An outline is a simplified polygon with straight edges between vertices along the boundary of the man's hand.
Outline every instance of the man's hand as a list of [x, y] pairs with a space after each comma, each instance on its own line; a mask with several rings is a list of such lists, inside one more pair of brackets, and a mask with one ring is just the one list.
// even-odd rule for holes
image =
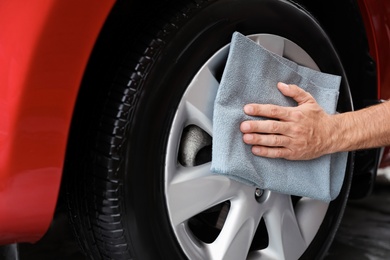
[[278, 83], [278, 88], [284, 95], [292, 98], [298, 103], [298, 107], [284, 107], [267, 104], [249, 104], [244, 107], [245, 113], [252, 116], [260, 116], [277, 120], [265, 120], [245, 121], [241, 123], [240, 128], [243, 133], [243, 139], [245, 143], [253, 146], [252, 151], [255, 155], [272, 158], [283, 158], [291, 160], [306, 160], [316, 158], [322, 155], [332, 152], [332, 139], [333, 130], [338, 127], [333, 120], [333, 116], [329, 115], [322, 109], [311, 95], [295, 85], [287, 85], [283, 83]]

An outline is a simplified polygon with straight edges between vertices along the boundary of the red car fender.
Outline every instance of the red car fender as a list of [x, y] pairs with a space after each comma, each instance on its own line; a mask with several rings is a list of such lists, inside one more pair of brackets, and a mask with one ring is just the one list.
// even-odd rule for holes
[[390, 4], [388, 1], [366, 0], [359, 0], [359, 4], [365, 25], [370, 48], [370, 52], [377, 64], [378, 94], [379, 99], [390, 99], [390, 25]]
[[[370, 48], [370, 53], [376, 62], [378, 85], [378, 99], [386, 100], [390, 99], [390, 29], [390, 4], [388, 1], [366, 0], [359, 0], [359, 5], [365, 25]], [[390, 164], [390, 148], [386, 147], [384, 151], [380, 167], [388, 167]]]
[[31, 1], [1, 0], [0, 5], [0, 150], [0, 244], [37, 241], [45, 232], [51, 223], [58, 196], [63, 168], [69, 128], [76, 99], [82, 77], [90, 54], [103, 24], [115, 1], [111, 0], [102, 0], [97, 2], [93, 0], [39, 0]]

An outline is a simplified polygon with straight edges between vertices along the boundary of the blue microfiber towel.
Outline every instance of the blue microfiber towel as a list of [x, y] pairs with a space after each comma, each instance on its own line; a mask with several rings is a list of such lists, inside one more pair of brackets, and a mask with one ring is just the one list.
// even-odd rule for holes
[[284, 96], [276, 87], [278, 82], [297, 85], [310, 93], [327, 113], [331, 114], [335, 113], [339, 92], [341, 77], [319, 72], [299, 65], [291, 61], [272, 53], [248, 38], [236, 32], [233, 35], [228, 57], [214, 105], [213, 124], [213, 143], [211, 171], [217, 174], [223, 175], [246, 184], [286, 194], [307, 197], [328, 202], [336, 198], [340, 191], [343, 181], [346, 168], [348, 153], [337, 153], [306, 161], [291, 161], [283, 159], [271, 159], [252, 155], [251, 146], [244, 143], [239, 127], [241, 122], [247, 120], [264, 120], [264, 118], [252, 117], [246, 115], [243, 110], [244, 105], [251, 103], [273, 104], [284, 106], [297, 106], [296, 102], [292, 99]]

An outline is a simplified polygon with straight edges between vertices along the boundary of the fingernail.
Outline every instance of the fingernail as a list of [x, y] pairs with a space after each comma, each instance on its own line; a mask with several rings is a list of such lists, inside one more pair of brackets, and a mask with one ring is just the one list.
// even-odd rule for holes
[[246, 122], [243, 122], [241, 125], [241, 129], [245, 131], [250, 130], [250, 124]]
[[253, 140], [253, 135], [249, 134], [245, 134], [247, 135], [244, 135], [244, 139], [247, 141], [249, 141]]
[[252, 148], [252, 152], [255, 154], [259, 154], [261, 149], [259, 147], [255, 146]]
[[279, 87], [281, 87], [286, 89], [290, 88], [288, 87], [290, 86], [282, 82], [279, 82]]
[[250, 114], [254, 112], [254, 110], [252, 106], [251, 105], [247, 105], [245, 106], [244, 107], [244, 112], [248, 114]]

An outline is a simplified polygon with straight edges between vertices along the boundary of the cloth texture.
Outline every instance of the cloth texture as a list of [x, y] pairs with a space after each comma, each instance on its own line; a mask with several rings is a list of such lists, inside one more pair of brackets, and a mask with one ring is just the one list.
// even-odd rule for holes
[[228, 57], [214, 104], [213, 125], [213, 143], [211, 171], [216, 174], [223, 175], [240, 182], [263, 189], [267, 189], [284, 194], [306, 197], [328, 202], [336, 198], [340, 191], [345, 174], [348, 152], [325, 155], [317, 159], [301, 161], [292, 161], [284, 159], [273, 159], [255, 156], [251, 151], [251, 146], [244, 143], [242, 139], [242, 134], [239, 128], [241, 123], [246, 120], [263, 120], [267, 118], [252, 117], [245, 114], [243, 110], [244, 105], [251, 103], [270, 104], [285, 106], [297, 106], [296, 102], [292, 99], [283, 95], [276, 87], [278, 82], [298, 85], [313, 96], [322, 108], [329, 114], [336, 113], [341, 77], [320, 72], [299, 65], [267, 50], [253, 41], [237, 32], [233, 34]]

